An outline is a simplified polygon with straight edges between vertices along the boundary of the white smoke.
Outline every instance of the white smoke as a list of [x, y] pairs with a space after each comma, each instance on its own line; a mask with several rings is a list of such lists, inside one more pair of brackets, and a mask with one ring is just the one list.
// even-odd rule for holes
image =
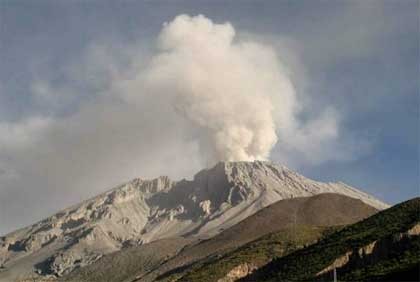
[[295, 95], [293, 87], [274, 50], [267, 46], [253, 42], [235, 41], [235, 31], [230, 23], [218, 24], [201, 15], [194, 17], [180, 15], [171, 22], [164, 25], [159, 37], [158, 52], [152, 59], [150, 67], [137, 75], [146, 89], [147, 95], [157, 95], [161, 101], [173, 104], [178, 114], [187, 119], [191, 128], [199, 129], [198, 137], [203, 156], [211, 161], [249, 161], [268, 158], [271, 150], [277, 141], [276, 129], [290, 125], [294, 118], [295, 106]]

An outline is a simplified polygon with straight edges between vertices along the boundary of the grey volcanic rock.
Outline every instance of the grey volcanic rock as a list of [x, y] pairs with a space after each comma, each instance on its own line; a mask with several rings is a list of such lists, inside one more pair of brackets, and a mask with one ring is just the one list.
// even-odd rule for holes
[[160, 239], [178, 236], [202, 238], [212, 237], [265, 207], [281, 199], [309, 196], [324, 193], [336, 193], [359, 199], [375, 208], [384, 209], [387, 205], [360, 191], [341, 183], [322, 183], [308, 179], [284, 167], [267, 162], [221, 162], [212, 168], [203, 170], [196, 174], [193, 180], [172, 181], [167, 177], [160, 177], [153, 180], [135, 179], [98, 196], [60, 212], [31, 226], [18, 230], [0, 238], [0, 264], [5, 268], [0, 273], [0, 281], [7, 281], [23, 273], [37, 272], [43, 275], [62, 276], [75, 268], [90, 264], [105, 254], [117, 251], [127, 246], [142, 244]]

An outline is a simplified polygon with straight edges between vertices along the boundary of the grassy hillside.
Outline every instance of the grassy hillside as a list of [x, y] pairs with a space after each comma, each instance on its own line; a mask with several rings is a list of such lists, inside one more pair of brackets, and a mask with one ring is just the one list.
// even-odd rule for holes
[[[339, 231], [334, 233], [315, 244], [274, 260], [242, 281], [290, 281], [327, 280], [331, 280], [328, 272], [322, 275], [317, 274], [334, 263], [337, 258], [343, 257], [347, 253], [353, 250], [353, 256], [347, 264], [337, 270], [340, 280], [345, 281], [393, 280], [398, 277], [398, 280], [413, 279], [411, 275], [415, 275], [420, 263], [420, 243], [418, 235], [409, 236], [404, 233], [420, 223], [420, 198], [415, 198], [374, 215], [358, 223], [346, 227]], [[357, 255], [361, 249], [376, 241], [372, 255]]]
[[177, 279], [180, 281], [187, 281], [191, 282], [196, 281], [208, 282], [215, 281], [222, 278], [234, 268], [245, 263], [251, 264], [256, 267], [264, 265], [276, 257], [283, 256], [293, 251], [311, 243], [339, 228], [340, 227], [320, 227], [300, 225], [285, 230], [269, 234], [264, 236], [233, 251], [227, 253], [221, 256], [217, 256], [207, 260], [198, 262], [189, 267], [183, 274], [176, 273], [166, 278], [167, 281], [173, 281]]

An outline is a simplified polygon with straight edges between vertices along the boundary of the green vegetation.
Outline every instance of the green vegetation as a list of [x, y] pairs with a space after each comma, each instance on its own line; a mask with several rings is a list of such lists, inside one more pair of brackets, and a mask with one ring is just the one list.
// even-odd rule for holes
[[[417, 270], [417, 277], [419, 276], [420, 268], [420, 236], [415, 236], [410, 240], [406, 240], [403, 242], [404, 246], [390, 245], [388, 251], [395, 253], [385, 259], [383, 259], [374, 264], [368, 264], [364, 267], [346, 270], [339, 274], [342, 281], [393, 281], [397, 280], [402, 281], [412, 281], [414, 276], [407, 276], [404, 272], [413, 269]], [[392, 278], [393, 274], [401, 273], [393, 279]]]
[[251, 263], [258, 267], [266, 264], [274, 258], [282, 256], [305, 246], [338, 229], [338, 227], [318, 227], [301, 225], [293, 227], [289, 229], [269, 234], [264, 236], [237, 249], [202, 260], [190, 266], [183, 272], [181, 271], [173, 273], [169, 276], [163, 277], [165, 281], [186, 281], [190, 282], [197, 281], [204, 282], [209, 281], [216, 281], [220, 278], [224, 277], [230, 270], [239, 265], [246, 263]]
[[[345, 281], [366, 281], [386, 279], [392, 274], [406, 271], [418, 267], [420, 260], [419, 236], [414, 236], [401, 238], [397, 235], [405, 232], [420, 222], [420, 197], [392, 207], [360, 222], [346, 227], [324, 238], [317, 243], [303, 249], [294, 252], [286, 256], [275, 259], [271, 262], [246, 279], [245, 281], [313, 281], [317, 273], [333, 263], [335, 259], [340, 257], [349, 251], [355, 251], [375, 241], [383, 245], [384, 251], [374, 259], [363, 261], [338, 269], [339, 277]], [[325, 276], [317, 278], [329, 280]]]

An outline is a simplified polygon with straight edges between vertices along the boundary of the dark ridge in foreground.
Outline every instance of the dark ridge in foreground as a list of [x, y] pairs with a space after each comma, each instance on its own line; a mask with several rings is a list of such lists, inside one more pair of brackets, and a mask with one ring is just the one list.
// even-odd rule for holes
[[349, 226], [327, 237], [315, 244], [292, 253], [286, 256], [275, 259], [271, 262], [240, 281], [331, 281], [333, 269], [337, 268], [337, 273], [340, 281], [419, 281], [420, 257], [420, 198], [415, 198], [392, 207], [376, 214], [358, 223]]

